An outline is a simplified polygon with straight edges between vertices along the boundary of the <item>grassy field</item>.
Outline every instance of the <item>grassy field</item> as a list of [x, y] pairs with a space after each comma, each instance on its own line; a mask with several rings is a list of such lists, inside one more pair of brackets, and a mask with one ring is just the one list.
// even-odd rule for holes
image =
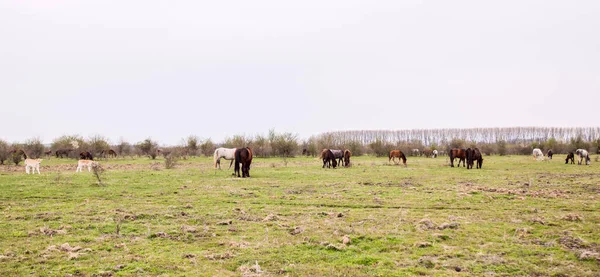
[[0, 276], [292, 276], [412, 276], [416, 275], [459, 276], [598, 276], [600, 272], [600, 203], [600, 163], [593, 161], [591, 166], [565, 165], [563, 155], [556, 155], [552, 162], [536, 162], [529, 156], [485, 157], [483, 170], [447, 167], [447, 158], [430, 159], [409, 157], [407, 168], [387, 164], [387, 158], [355, 157], [351, 168], [322, 169], [320, 160], [309, 158], [295, 158], [285, 161], [280, 158], [254, 160], [250, 179], [231, 178], [231, 170], [214, 171], [209, 158], [195, 158], [181, 161], [175, 169], [164, 169], [163, 161], [145, 159], [103, 161], [105, 185], [99, 186], [90, 172], [74, 174], [76, 161], [64, 159], [51, 159], [43, 162], [42, 175], [25, 175], [23, 167], [0, 166]]

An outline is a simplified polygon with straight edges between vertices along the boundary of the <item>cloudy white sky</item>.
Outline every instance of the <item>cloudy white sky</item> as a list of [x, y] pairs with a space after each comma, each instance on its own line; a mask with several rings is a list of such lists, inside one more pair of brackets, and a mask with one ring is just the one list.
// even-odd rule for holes
[[182, 137], [192, 134], [216, 140], [236, 134], [266, 133], [270, 128], [297, 133], [302, 137], [330, 130], [532, 126], [598, 126], [598, 106], [600, 99], [600, 1], [478, 1], [260, 1], [110, 1], [6, 0], [0, 2], [0, 49], [1, 139], [17, 142], [37, 135], [47, 142], [62, 134], [103, 135], [115, 141], [121, 137], [134, 142], [149, 136], [166, 144], [178, 143]]

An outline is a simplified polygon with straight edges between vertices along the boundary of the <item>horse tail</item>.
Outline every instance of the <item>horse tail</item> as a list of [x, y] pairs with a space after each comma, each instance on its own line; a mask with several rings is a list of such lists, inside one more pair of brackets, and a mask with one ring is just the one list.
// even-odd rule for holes
[[404, 165], [406, 165], [406, 159], [407, 161], [406, 157], [402, 151], [400, 151], [400, 155], [403, 161]]
[[214, 152], [213, 156], [214, 166], [216, 170], [217, 167], [218, 154], [218, 150], [217, 148]]
[[234, 172], [239, 172], [240, 168], [239, 166], [239, 162], [241, 162], [241, 150], [243, 149], [236, 149], [234, 153], [234, 164], [235, 162], [234, 168]]

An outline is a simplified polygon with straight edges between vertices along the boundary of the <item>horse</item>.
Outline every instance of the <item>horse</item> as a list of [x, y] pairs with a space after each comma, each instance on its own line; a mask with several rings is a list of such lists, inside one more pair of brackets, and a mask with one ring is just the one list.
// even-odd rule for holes
[[93, 157], [91, 153], [87, 151], [86, 151], [79, 153], [80, 159], [85, 160], [93, 160]]
[[388, 164], [391, 160], [392, 161], [396, 164], [395, 158], [398, 158], [398, 162], [399, 162], [401, 158], [405, 167], [407, 166], [406, 161], [407, 159], [403, 152], [399, 150], [393, 150], [389, 152], [389, 157]]
[[570, 163], [569, 162], [570, 159], [572, 165], [573, 163], [574, 165], [574, 154], [573, 152], [569, 152], [566, 158], [565, 163], [566, 164]]
[[579, 156], [579, 158], [578, 165], [582, 165], [583, 160], [585, 160], [585, 164], [588, 165], [592, 164], [591, 163], [588, 151], [584, 149], [577, 149], [575, 152], [575, 154]]
[[349, 167], [350, 165], [350, 158], [352, 154], [350, 150], [346, 149], [345, 151], [344, 149], [344, 165], [345, 167]]
[[101, 156], [105, 158], [109, 157], [114, 158], [118, 157], [117, 156], [117, 153], [113, 150], [111, 149], [107, 149], [109, 150], [102, 150], [101, 152]]
[[32, 159], [27, 156], [25, 152], [22, 149], [17, 151], [15, 149], [14, 154], [18, 155], [22, 155], [24, 159], [26, 174], [30, 174], [31, 170], [33, 175], [37, 169], [38, 174], [40, 174], [40, 163], [44, 160], [42, 159]]
[[230, 169], [232, 164], [233, 164], [235, 157], [236, 148], [217, 148], [214, 152], [213, 158], [214, 162], [214, 166], [216, 170], [217, 166], [221, 170], [220, 163], [221, 158], [232, 161], [230, 163], [229, 169]]
[[550, 159], [551, 160], [553, 156], [553, 151], [552, 150], [548, 150], [547, 155], [549, 160]]
[[52, 150], [49, 150], [44, 152], [45, 156], [49, 158], [51, 156], [52, 152]]
[[483, 159], [480, 150], [477, 148], [468, 148], [466, 151], [467, 169], [472, 169], [475, 160], [477, 163], [476, 168], [479, 169], [482, 167]]
[[412, 156], [419, 156], [420, 154], [420, 153], [419, 149], [412, 149], [411, 152]]
[[430, 157], [431, 157], [433, 152], [432, 151], [430, 148], [425, 148], [422, 152], [424, 156], [429, 158]]
[[465, 167], [466, 153], [466, 149], [454, 148], [449, 151], [449, 155], [450, 159], [451, 167], [454, 167], [454, 159], [459, 158], [458, 167], [460, 167], [461, 160], [463, 164], [463, 167]]
[[323, 165], [322, 168], [326, 168], [324, 167], [327, 166], [327, 168], [332, 168], [330, 167], [336, 168], [338, 164], [336, 160], [335, 156], [331, 150], [329, 149], [323, 149], [320, 156], [323, 161]]
[[438, 150], [433, 150], [432, 152], [432, 156], [433, 158], [437, 158], [438, 154]]
[[236, 149], [234, 154], [235, 158], [234, 175], [237, 174], [237, 177], [240, 177], [240, 162], [241, 164], [242, 178], [249, 177], [250, 177], [249, 170], [250, 172], [250, 166], [252, 161], [253, 155], [251, 148], [247, 147], [243, 148], [240, 148]]
[[83, 167], [87, 167], [89, 173], [91, 170], [91, 168], [97, 165], [97, 162], [90, 160], [85, 160], [83, 159], [78, 161], [78, 166], [77, 164], [76, 172], [82, 172]]
[[344, 151], [342, 150], [338, 150], [330, 149], [330, 150], [333, 154], [335, 158], [336, 159], [338, 160], [337, 163], [338, 164], [343, 166], [344, 164], [343, 160], [344, 158]]
[[73, 149], [58, 149], [60, 150], [56, 150], [55, 153], [56, 158], [63, 158], [63, 156], [68, 157], [71, 151], [72, 153]]
[[534, 161], [535, 160], [543, 160], [544, 156], [542, 151], [538, 148], [534, 148], [532, 153]]

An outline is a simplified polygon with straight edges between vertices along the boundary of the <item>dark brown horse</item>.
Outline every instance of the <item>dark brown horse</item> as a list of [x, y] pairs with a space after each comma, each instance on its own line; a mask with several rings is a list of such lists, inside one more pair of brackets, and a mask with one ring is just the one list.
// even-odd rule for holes
[[548, 150], [547, 155], [548, 159], [550, 159], [551, 160], [553, 155], [553, 151], [552, 150]]
[[398, 150], [391, 150], [389, 154], [389, 158], [388, 162], [392, 161], [395, 163], [396, 163], [395, 158], [398, 158], [398, 163], [401, 158], [405, 167], [406, 165], [407, 167], [406, 160], [407, 160], [405, 155], [402, 151]]
[[247, 147], [243, 148], [240, 148], [236, 149], [235, 154], [235, 158], [234, 175], [237, 174], [237, 177], [240, 177], [240, 162], [241, 164], [242, 178], [249, 177], [250, 177], [249, 170], [250, 172], [250, 166], [252, 161], [253, 155], [251, 148]]
[[320, 156], [323, 161], [323, 165], [322, 168], [325, 168], [326, 165], [328, 169], [329, 168], [332, 166], [334, 167], [332, 168], [336, 168], [337, 164], [336, 158], [332, 151], [328, 149], [323, 149]]
[[343, 158], [344, 165], [345, 167], [349, 167], [350, 165], [350, 158], [352, 155], [351, 151], [347, 149], [344, 152], [344, 160]]
[[477, 164], [476, 168], [479, 169], [482, 167], [483, 159], [480, 150], [477, 148], [468, 148], [466, 151], [467, 169], [472, 169], [475, 160], [476, 162], [477, 160]]
[[63, 156], [68, 158], [69, 154], [74, 150], [71, 149], [58, 149], [60, 150], [56, 150], [55, 153], [56, 158], [63, 158]]
[[451, 167], [454, 167], [454, 159], [459, 158], [458, 167], [460, 167], [460, 163], [462, 160], [463, 166], [464, 168], [465, 166], [466, 154], [466, 150], [464, 149], [454, 148], [449, 151], [449, 155], [450, 159]]
[[432, 157], [433, 155], [433, 150], [430, 148], [425, 148], [422, 152], [425, 157]]
[[93, 160], [93, 157], [91, 153], [87, 151], [86, 151], [79, 153], [80, 159], [85, 160]]
[[105, 158], [115, 158], [117, 157], [117, 153], [113, 150], [111, 149], [107, 149], [109, 150], [102, 150], [101, 152], [101, 156]]
[[51, 156], [52, 152], [52, 150], [47, 150], [49, 151], [45, 151], [44, 153], [46, 157], [47, 157]]
[[565, 163], [566, 164], [570, 163], [569, 162], [570, 159], [572, 165], [573, 163], [574, 165], [574, 154], [573, 152], [569, 152], [566, 158]]

